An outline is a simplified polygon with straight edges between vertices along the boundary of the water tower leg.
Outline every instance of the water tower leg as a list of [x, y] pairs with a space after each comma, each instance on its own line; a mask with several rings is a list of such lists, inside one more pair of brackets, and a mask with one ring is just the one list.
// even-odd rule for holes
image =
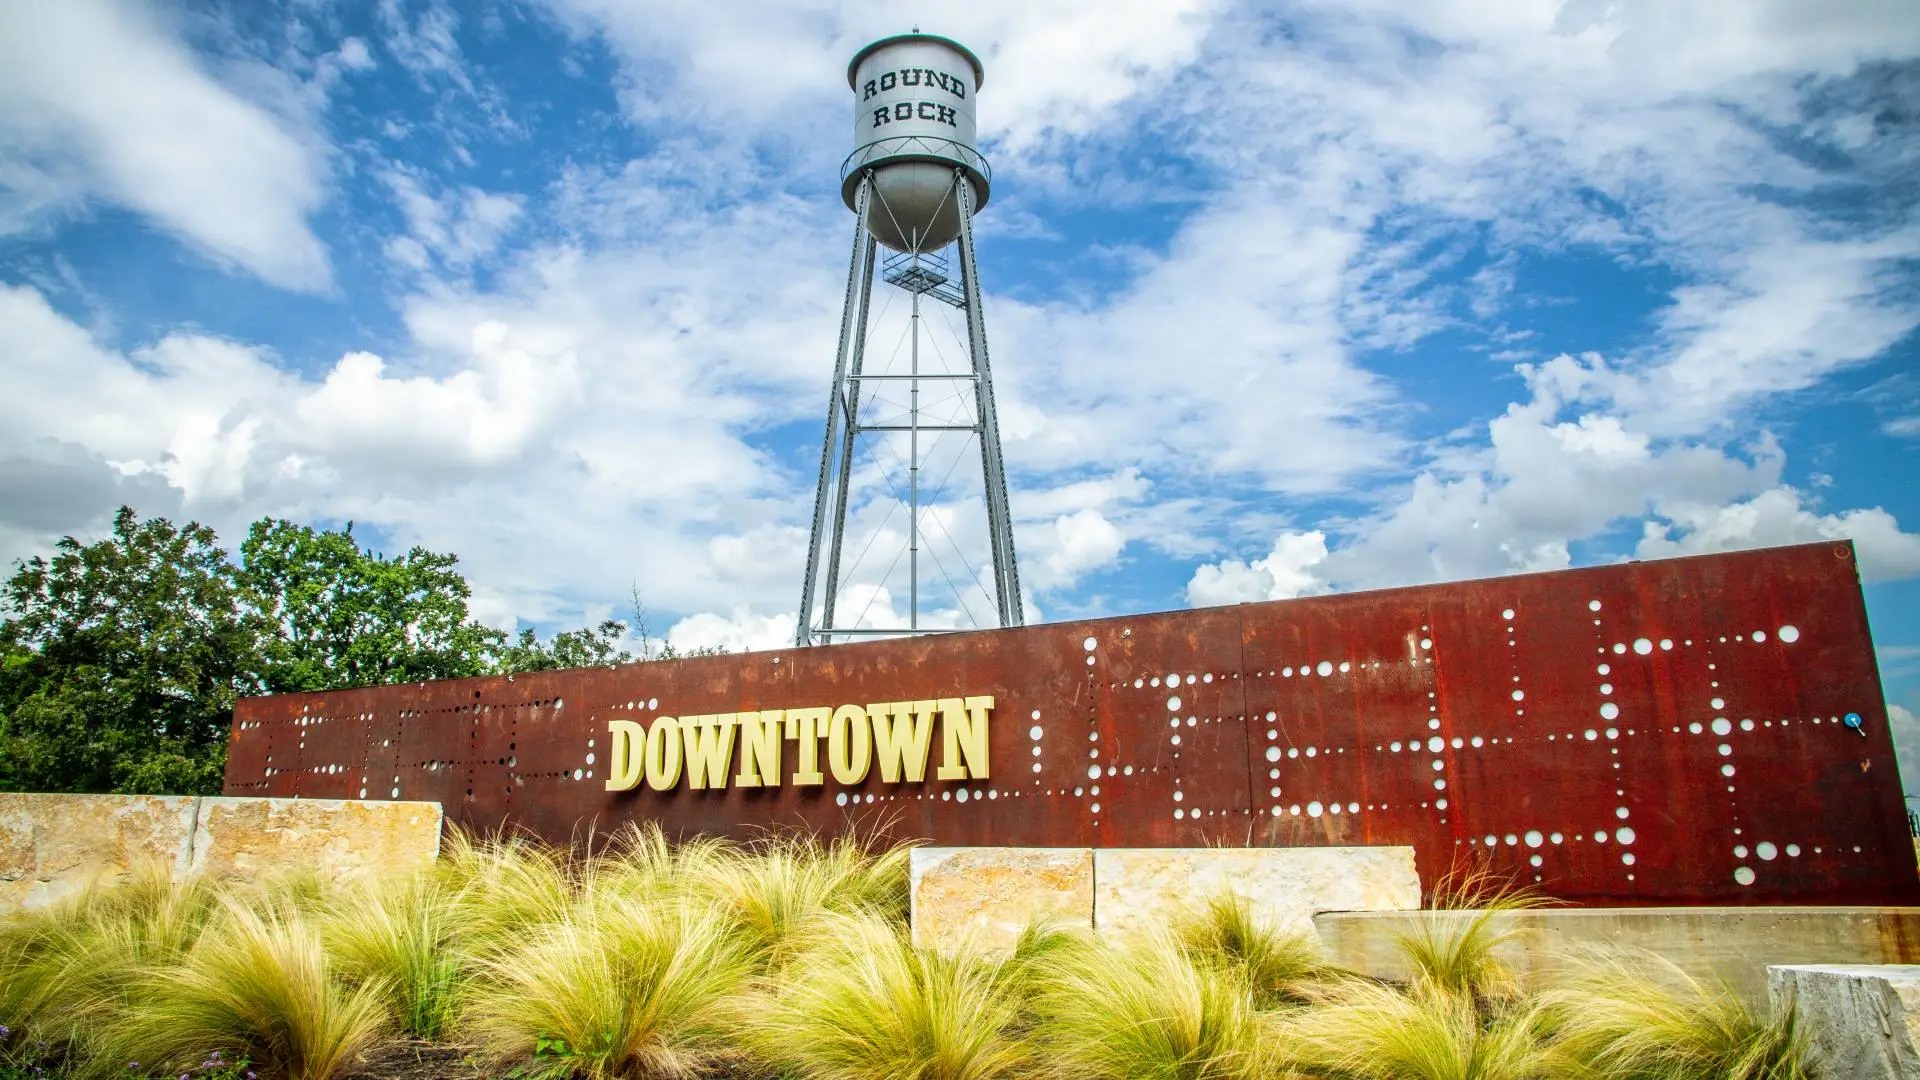
[[[796, 646], [812, 644], [810, 621], [817, 587], [821, 550], [828, 523], [829, 490], [837, 440], [851, 438], [842, 418], [849, 409], [846, 377], [850, 355], [858, 352], [864, 343], [849, 332], [857, 325], [864, 329], [866, 297], [861, 289], [864, 282], [870, 295], [872, 243], [867, 229], [872, 189], [870, 179], [862, 179], [856, 198], [856, 223], [835, 368], [830, 396], [802, 597], [797, 617]], [[844, 494], [837, 503], [842, 513], [832, 535], [833, 560], [837, 565], [840, 534], [844, 521]], [[856, 316], [856, 303], [862, 308]]]
[[830, 628], [837, 625], [835, 615], [853, 455], [854, 435], [857, 431], [861, 393], [859, 378], [864, 372], [864, 348], [867, 337], [868, 316], [871, 308], [872, 284], [877, 241], [869, 234], [866, 241], [863, 263], [863, 278], [859, 293], [859, 308], [844, 395], [846, 434], [842, 440], [838, 475], [834, 486], [835, 496], [826, 576], [822, 584], [824, 593], [820, 626]]
[[960, 212], [959, 244], [971, 360], [977, 383], [986, 504], [999, 614], [1002, 626], [1024, 625], [1023, 605], [1020, 592], [1005, 477], [991, 380], [971, 222], [974, 207], [972, 186], [957, 169], [954, 184]]

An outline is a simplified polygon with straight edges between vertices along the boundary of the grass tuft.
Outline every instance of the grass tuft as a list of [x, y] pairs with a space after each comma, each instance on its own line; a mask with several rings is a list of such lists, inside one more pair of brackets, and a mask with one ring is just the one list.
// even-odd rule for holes
[[870, 915], [905, 926], [906, 849], [897, 849], [874, 858], [851, 841], [839, 840], [826, 844], [803, 832], [768, 837], [752, 845], [704, 851], [694, 861], [684, 861], [683, 874], [691, 894], [728, 920], [755, 958], [764, 965], [776, 967], [791, 959], [824, 921], [835, 915]]
[[1308, 934], [1284, 935], [1256, 918], [1247, 900], [1227, 892], [1212, 897], [1203, 908], [1178, 915], [1173, 922], [1174, 937], [1195, 959], [1225, 971], [1241, 982], [1258, 1008], [1271, 1009], [1300, 1000], [1299, 987], [1330, 972]]
[[457, 829], [446, 838], [436, 872], [453, 900], [453, 923], [459, 931], [455, 946], [464, 954], [482, 959], [513, 947], [535, 929], [565, 919], [573, 906], [577, 881], [565, 854], [529, 837], [502, 832], [478, 838]]
[[196, 875], [176, 885], [164, 863], [141, 864], [120, 881], [98, 880], [52, 907], [0, 922], [0, 1022], [10, 1027], [12, 1045], [38, 1047], [35, 1057], [83, 1062], [97, 1056], [100, 1035], [124, 1014], [130, 989], [141, 972], [173, 963], [195, 942], [216, 906], [221, 892], [207, 879]]
[[1551, 1075], [1548, 1054], [1539, 1041], [1539, 1017], [1534, 1009], [1505, 1010], [1486, 1017], [1468, 995], [1448, 992], [1431, 983], [1417, 983], [1405, 989], [1357, 978], [1322, 984], [1309, 993], [1314, 1005], [1289, 1015], [1282, 1028], [1292, 1039], [1288, 1063], [1313, 1075], [1339, 1076], [1348, 1080], [1543, 1080]]
[[463, 1024], [497, 1062], [532, 1063], [535, 1072], [566, 1073], [592, 1078], [692, 1077], [710, 1069], [729, 1056], [730, 1002], [749, 976], [749, 954], [728, 925], [690, 907], [608, 898], [579, 906], [560, 919], [535, 930], [526, 942], [481, 961]]
[[1808, 1075], [1810, 1050], [1806, 1033], [1792, 1009], [1773, 1017], [1750, 1007], [1731, 988], [1692, 977], [1672, 963], [1652, 953], [1586, 952], [1574, 960], [1571, 971], [1540, 997], [1555, 1028], [1556, 1048], [1570, 1073], [1599, 1080], [1800, 1080]]
[[748, 1008], [743, 1031], [760, 1060], [779, 1074], [823, 1080], [866, 1080], [877, 1076], [919, 1080], [983, 1080], [1012, 1075], [1028, 1064], [1028, 1049], [1014, 1031], [1017, 999], [1005, 993], [994, 965], [963, 954], [947, 955], [913, 948], [893, 922], [868, 914], [833, 918], [824, 925], [829, 943], [811, 950]]
[[1505, 914], [1550, 905], [1551, 900], [1484, 870], [1447, 874], [1436, 884], [1431, 908], [1413, 916], [1413, 928], [1398, 935], [1398, 946], [1411, 963], [1416, 977], [1445, 992], [1486, 998], [1510, 996], [1519, 990], [1511, 968], [1495, 954], [1499, 947], [1515, 937], [1516, 932], [1503, 926]]
[[418, 1039], [434, 1040], [449, 1032], [455, 1009], [455, 993], [461, 967], [459, 955], [452, 949], [457, 932], [455, 896], [436, 875], [424, 874], [379, 879], [346, 889], [328, 905], [320, 925], [323, 940], [341, 975], [355, 985], [373, 985], [382, 989], [390, 1021], [399, 1032]]
[[232, 1060], [244, 1057], [263, 1073], [292, 1080], [330, 1080], [377, 1040], [384, 1026], [383, 987], [376, 982], [349, 989], [336, 980], [319, 932], [300, 913], [283, 911], [260, 914], [228, 899], [194, 944], [170, 963], [152, 968], [134, 984], [120, 1028], [108, 1036], [106, 1046], [116, 1060], [143, 1061], [150, 1067], [189, 1069], [220, 1052]]
[[0, 919], [0, 1076], [59, 1075], [86, 1080], [132, 1075], [232, 1076], [249, 1067], [266, 1080], [332, 1080], [367, 1065], [370, 1049], [400, 1054], [399, 1035], [444, 1063], [478, 1045], [464, 1067], [535, 1080], [675, 1080], [716, 1075], [925, 1080], [1160, 1078], [1173, 1080], [1804, 1080], [1811, 1051], [1793, 1010], [1772, 1016], [1650, 954], [1588, 953], [1545, 989], [1525, 996], [1498, 954], [1512, 935], [1501, 916], [1545, 901], [1484, 874], [1450, 875], [1400, 943], [1415, 971], [1405, 987], [1370, 981], [1325, 965], [1307, 941], [1263, 925], [1246, 902], [1225, 894], [1174, 920], [1170, 932], [1119, 948], [1081, 929], [1036, 920], [1002, 961], [913, 948], [905, 912], [908, 848], [875, 853], [860, 843], [786, 832], [746, 844], [707, 838], [679, 844], [651, 825], [624, 829], [598, 850], [578, 855], [522, 836], [453, 834], [433, 870], [342, 887], [300, 870], [251, 881], [195, 877], [175, 884], [160, 864], [85, 889], [50, 909]]
[[1162, 1080], [1235, 1080], [1264, 1074], [1259, 1024], [1249, 995], [1237, 979], [1196, 961], [1169, 936], [1154, 936], [1122, 949], [1106, 945], [1062, 954], [1069, 962], [1054, 965], [1039, 979], [1037, 1039], [1039, 1052], [1045, 1055], [1048, 1075], [1096, 1080], [1155, 1078]]

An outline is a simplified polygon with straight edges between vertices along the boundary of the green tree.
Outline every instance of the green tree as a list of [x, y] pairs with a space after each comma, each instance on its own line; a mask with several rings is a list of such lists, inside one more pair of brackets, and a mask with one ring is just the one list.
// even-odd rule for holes
[[130, 508], [120, 508], [110, 537], [89, 545], [65, 537], [50, 560], [37, 557], [20, 564], [2, 594], [9, 617], [0, 627], [0, 786], [15, 790], [204, 793], [218, 791], [224, 766], [225, 743], [234, 700], [259, 689], [254, 663], [260, 626], [241, 599], [234, 573], [212, 530], [193, 522], [179, 528], [163, 517], [140, 522]]
[[[361, 548], [349, 526], [330, 532], [271, 518], [253, 523], [235, 566], [208, 527], [139, 517], [122, 506], [111, 537], [89, 545], [67, 536], [52, 556], [20, 563], [0, 598], [0, 790], [211, 794], [220, 789], [234, 701], [244, 694], [308, 691], [501, 673], [612, 665], [637, 659], [621, 647], [628, 626], [612, 619], [541, 640], [531, 629], [513, 639], [473, 621], [469, 614], [470, 589], [454, 556], [417, 547], [394, 559]], [[672, 658], [675, 650], [643, 641], [641, 659]]]
[[277, 519], [255, 521], [241, 550], [240, 586], [269, 629], [261, 648], [261, 679], [268, 692], [308, 691], [471, 676], [488, 673], [505, 635], [469, 619], [470, 586], [456, 568], [458, 557], [415, 546], [403, 557], [389, 559], [359, 547], [349, 523], [343, 530], [323, 531]]
[[619, 646], [627, 632], [627, 624], [608, 618], [597, 626], [559, 632], [543, 644], [532, 629], [522, 630], [516, 639], [501, 646], [496, 655], [495, 670], [502, 674], [624, 664], [634, 662], [635, 656]]

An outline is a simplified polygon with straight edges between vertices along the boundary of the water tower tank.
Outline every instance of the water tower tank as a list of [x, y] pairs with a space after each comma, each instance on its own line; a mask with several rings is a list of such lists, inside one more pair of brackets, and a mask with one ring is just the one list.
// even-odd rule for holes
[[855, 150], [843, 167], [843, 199], [853, 209], [861, 176], [871, 170], [875, 193], [869, 213], [869, 228], [880, 242], [898, 251], [934, 251], [955, 239], [960, 227], [954, 180], [956, 169], [971, 186], [974, 209], [984, 206], [989, 196], [990, 170], [974, 144], [976, 135], [974, 99], [984, 77], [981, 62], [969, 49], [944, 37], [915, 33], [881, 39], [858, 51], [849, 66], [849, 81], [854, 92]]

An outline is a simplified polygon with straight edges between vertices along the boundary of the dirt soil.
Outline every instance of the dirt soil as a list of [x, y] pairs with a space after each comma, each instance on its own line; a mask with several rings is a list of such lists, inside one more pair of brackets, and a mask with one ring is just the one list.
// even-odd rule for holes
[[439, 1045], [422, 1042], [407, 1042], [386, 1047], [367, 1056], [346, 1071], [341, 1080], [479, 1080], [490, 1075], [476, 1047]]

